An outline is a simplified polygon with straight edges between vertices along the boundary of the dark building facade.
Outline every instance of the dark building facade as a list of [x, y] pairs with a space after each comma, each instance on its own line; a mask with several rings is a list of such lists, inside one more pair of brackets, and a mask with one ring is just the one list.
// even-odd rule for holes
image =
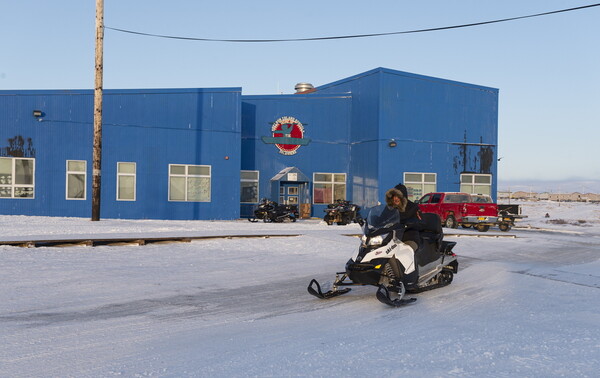
[[[364, 207], [375, 205], [389, 188], [403, 181], [409, 188], [409, 194], [416, 198], [429, 191], [463, 191], [493, 195], [496, 191], [498, 116], [498, 90], [491, 88], [380, 68], [293, 95], [241, 96], [241, 88], [110, 90], [104, 92], [101, 214], [102, 218], [155, 219], [235, 219], [248, 216], [261, 198], [300, 205], [304, 216], [321, 217], [327, 204], [336, 199], [348, 199]], [[91, 213], [91, 183], [93, 120], [93, 91], [41, 91], [0, 91], [0, 214], [88, 217]]]

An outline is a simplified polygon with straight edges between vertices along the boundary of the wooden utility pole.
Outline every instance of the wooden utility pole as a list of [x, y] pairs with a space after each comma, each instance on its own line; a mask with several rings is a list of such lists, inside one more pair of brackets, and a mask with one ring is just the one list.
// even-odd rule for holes
[[102, 108], [103, 66], [103, 46], [104, 26], [103, 22], [104, 14], [104, 0], [96, 0], [96, 33], [95, 56], [95, 79], [94, 102], [94, 124], [92, 176], [92, 221], [100, 221], [101, 177], [102, 132]]

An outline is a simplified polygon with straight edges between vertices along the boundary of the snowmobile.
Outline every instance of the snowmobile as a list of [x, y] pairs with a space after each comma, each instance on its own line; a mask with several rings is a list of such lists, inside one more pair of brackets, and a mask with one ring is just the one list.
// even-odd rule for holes
[[[310, 294], [322, 299], [327, 299], [348, 293], [351, 289], [345, 286], [372, 285], [378, 287], [376, 294], [377, 299], [384, 304], [397, 307], [416, 301], [416, 298], [405, 298], [406, 293], [417, 293], [445, 286], [451, 283], [454, 275], [458, 270], [458, 260], [452, 250], [456, 242], [444, 241], [440, 218], [435, 214], [422, 213], [422, 220], [417, 223], [409, 224], [400, 223], [400, 217], [397, 210], [382, 204], [371, 209], [363, 225], [363, 233], [359, 249], [346, 263], [345, 272], [338, 272], [330, 290], [324, 293], [317, 280], [313, 278], [307, 289]], [[401, 241], [404, 230], [408, 228], [419, 230], [421, 241], [416, 251]]]
[[329, 225], [336, 223], [339, 225], [346, 225], [354, 222], [360, 224], [362, 220], [360, 213], [360, 207], [345, 200], [337, 200], [333, 203], [328, 205], [324, 212], [326, 213], [324, 217], [324, 221]]
[[297, 206], [295, 205], [278, 204], [277, 202], [271, 201], [264, 197], [261, 202], [254, 211], [254, 217], [249, 219], [250, 222], [257, 222], [261, 219], [265, 222], [295, 222], [299, 215]]

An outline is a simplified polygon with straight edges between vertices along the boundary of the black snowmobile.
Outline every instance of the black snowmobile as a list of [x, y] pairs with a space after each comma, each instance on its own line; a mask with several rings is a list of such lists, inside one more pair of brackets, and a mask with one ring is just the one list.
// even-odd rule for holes
[[[416, 293], [445, 286], [451, 283], [454, 275], [458, 270], [458, 261], [452, 250], [456, 243], [443, 240], [443, 233], [439, 216], [435, 214], [422, 214], [422, 219], [419, 223], [406, 225], [401, 223], [398, 211], [385, 205], [380, 205], [371, 209], [363, 226], [362, 242], [357, 252], [346, 264], [345, 271], [337, 273], [331, 289], [323, 293], [319, 283], [313, 278], [308, 287], [308, 293], [322, 299], [327, 299], [347, 293], [352, 289], [339, 287], [362, 285], [373, 285], [378, 287], [376, 296], [379, 301], [390, 306], [399, 306], [414, 302], [417, 298], [404, 298], [406, 293]], [[408, 227], [419, 230], [421, 242], [416, 251], [401, 241], [404, 230]]]
[[254, 217], [248, 220], [252, 222], [257, 222], [261, 219], [265, 222], [295, 222], [299, 215], [297, 206], [295, 205], [278, 204], [277, 202], [271, 201], [264, 197], [261, 202], [254, 211]]
[[326, 213], [324, 217], [324, 221], [329, 225], [336, 223], [339, 225], [346, 225], [354, 222], [360, 224], [362, 220], [360, 213], [360, 207], [345, 200], [337, 200], [333, 203], [328, 205], [324, 212]]

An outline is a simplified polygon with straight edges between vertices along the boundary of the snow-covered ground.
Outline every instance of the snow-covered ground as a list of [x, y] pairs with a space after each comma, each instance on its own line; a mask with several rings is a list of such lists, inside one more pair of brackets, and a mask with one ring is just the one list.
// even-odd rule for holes
[[[298, 234], [290, 237], [212, 239], [140, 246], [58, 247], [26, 248], [0, 245], [0, 377], [249, 377], [352, 377], [375, 376], [398, 377], [586, 377], [597, 377], [600, 366], [600, 204], [523, 202], [525, 219], [508, 233], [516, 238], [488, 238], [469, 230], [444, 230], [448, 233], [460, 232], [466, 236], [447, 235], [448, 240], [458, 241], [459, 272], [450, 286], [416, 295], [417, 303], [400, 308], [390, 308], [376, 301], [374, 287], [359, 287], [344, 296], [325, 301], [310, 296], [305, 290], [311, 278], [330, 282], [358, 246], [359, 226], [329, 226], [315, 219], [286, 224], [251, 223], [246, 221], [157, 221], [105, 220], [90, 223], [89, 219], [0, 216], [0, 240], [63, 239], [93, 237], [142, 237], [219, 235]], [[508, 235], [492, 229], [486, 235]]]

